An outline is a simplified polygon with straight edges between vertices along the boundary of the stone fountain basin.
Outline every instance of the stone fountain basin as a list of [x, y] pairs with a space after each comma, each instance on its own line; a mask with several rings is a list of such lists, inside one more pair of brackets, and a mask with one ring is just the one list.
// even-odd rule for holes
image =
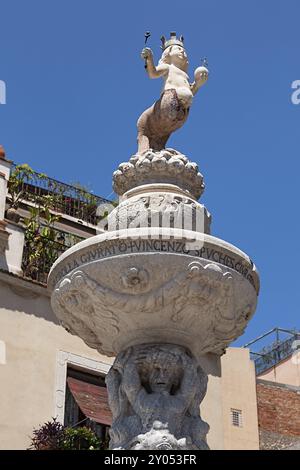
[[232, 341], [242, 334], [255, 310], [259, 288], [259, 278], [255, 266], [246, 254], [228, 243], [211, 236], [184, 230], [153, 228], [145, 228], [103, 233], [81, 242], [66, 251], [54, 264], [48, 277], [48, 286], [52, 293], [51, 300], [53, 310], [65, 328], [73, 334], [80, 336], [87, 345], [108, 356], [114, 356], [129, 346], [158, 342], [176, 344], [187, 348], [197, 357], [208, 352], [221, 354]]

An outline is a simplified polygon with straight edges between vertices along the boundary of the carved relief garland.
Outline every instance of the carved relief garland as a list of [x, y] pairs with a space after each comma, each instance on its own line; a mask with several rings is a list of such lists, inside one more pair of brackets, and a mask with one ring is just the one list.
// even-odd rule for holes
[[[63, 324], [72, 332], [88, 339], [89, 344], [106, 354], [116, 354], [108, 346], [114, 338], [119, 337], [121, 330], [131, 328], [126, 319], [128, 314], [140, 316], [145, 313], [156, 317], [162, 309], [168, 309], [164, 320], [178, 329], [187, 330], [193, 325], [197, 330], [200, 310], [202, 318], [207, 318], [209, 329], [206, 342], [201, 346], [205, 351], [225, 348], [225, 344], [237, 330], [243, 329], [247, 321], [242, 311], [238, 317], [235, 313], [234, 288], [234, 280], [231, 273], [212, 263], [200, 263], [194, 260], [188, 267], [157, 288], [152, 288], [151, 274], [146, 269], [130, 266], [120, 272], [120, 284], [125, 288], [126, 293], [104, 286], [93, 279], [82, 270], [77, 270], [63, 280], [56, 289], [52, 298], [53, 308], [58, 311]], [[101, 330], [101, 339], [97, 333], [97, 328]]]

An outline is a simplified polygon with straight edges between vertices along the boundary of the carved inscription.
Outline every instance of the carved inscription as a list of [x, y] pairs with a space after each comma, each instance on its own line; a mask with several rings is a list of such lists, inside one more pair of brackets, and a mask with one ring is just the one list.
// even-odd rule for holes
[[254, 280], [249, 266], [233, 256], [227, 254], [212, 247], [206, 246], [196, 250], [188, 249], [185, 241], [173, 240], [164, 240], [140, 239], [138, 240], [120, 240], [114, 245], [97, 245], [92, 249], [79, 253], [76, 258], [67, 263], [61, 271], [57, 273], [53, 281], [55, 284], [63, 277], [74, 269], [79, 267], [83, 264], [105, 258], [122, 254], [152, 252], [163, 252], [183, 254], [202, 258], [219, 263], [236, 271], [244, 277], [256, 288]]

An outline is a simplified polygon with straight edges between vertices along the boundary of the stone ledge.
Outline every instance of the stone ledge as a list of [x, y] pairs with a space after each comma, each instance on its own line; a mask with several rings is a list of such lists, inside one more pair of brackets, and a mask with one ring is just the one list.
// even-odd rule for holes
[[257, 383], [262, 385], [269, 386], [276, 388], [280, 388], [292, 391], [298, 392], [300, 391], [300, 387], [282, 383], [271, 381], [266, 380], [257, 378]]
[[[158, 227], [148, 228], [144, 228], [137, 229], [129, 229], [106, 232], [78, 243], [64, 252], [53, 265], [50, 271], [48, 281], [49, 287], [53, 288], [57, 281], [56, 276], [60, 277], [59, 273], [64, 265], [64, 275], [68, 274], [71, 270], [80, 265], [84, 262], [93, 260], [97, 261], [100, 259], [122, 254], [143, 253], [143, 247], [132, 248], [139, 240], [147, 244], [147, 240], [152, 240], [153, 244], [162, 243], [165, 241], [177, 244], [174, 250], [166, 250], [175, 254], [187, 254], [193, 256], [201, 257], [209, 261], [219, 262], [223, 266], [233, 269], [249, 280], [258, 295], [260, 287], [259, 277], [257, 269], [250, 258], [246, 254], [236, 247], [225, 241], [207, 234], [202, 234], [186, 230], [166, 229]], [[191, 247], [188, 254], [182, 244], [192, 242], [201, 245], [200, 249]], [[153, 246], [153, 249], [146, 249], [146, 252], [156, 252], [162, 255], [166, 254], [164, 248]], [[92, 258], [90, 258], [90, 252], [92, 252]]]
[[21, 288], [27, 291], [33, 291], [37, 294], [46, 295], [44, 296], [50, 297], [50, 294], [48, 290], [46, 285], [33, 280], [29, 278], [26, 278], [8, 271], [6, 270], [0, 269], [0, 282], [16, 287]]

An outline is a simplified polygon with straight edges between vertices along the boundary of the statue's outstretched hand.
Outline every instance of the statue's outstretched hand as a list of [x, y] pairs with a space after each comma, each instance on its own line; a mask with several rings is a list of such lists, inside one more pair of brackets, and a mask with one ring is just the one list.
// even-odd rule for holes
[[141, 55], [142, 59], [146, 60], [146, 59], [154, 57], [153, 56], [153, 54], [151, 49], [146, 47], [142, 50]]
[[206, 82], [208, 78], [209, 74], [209, 72], [207, 68], [203, 66], [200, 66], [195, 70], [194, 75], [195, 81], [198, 86], [200, 86]]

